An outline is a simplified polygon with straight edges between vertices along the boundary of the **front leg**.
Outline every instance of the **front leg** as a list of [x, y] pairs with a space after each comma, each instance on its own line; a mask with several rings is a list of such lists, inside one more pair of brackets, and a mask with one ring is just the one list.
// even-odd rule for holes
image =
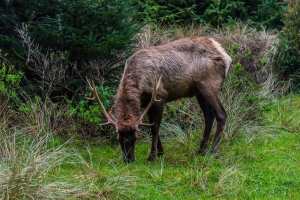
[[164, 105], [164, 101], [162, 99], [161, 101], [154, 104], [150, 109], [148, 113], [149, 121], [150, 123], [154, 123], [154, 124], [151, 128], [152, 136], [152, 140], [150, 156], [148, 157], [148, 161], [154, 161], [157, 155], [157, 149], [158, 151], [158, 156], [162, 155], [163, 153], [163, 147], [158, 133], [162, 117]]
[[159, 157], [163, 155], [164, 153], [164, 151], [161, 141], [159, 134], [158, 135], [158, 140], [157, 145], [158, 155], [157, 153], [158, 157]]
[[152, 131], [152, 140], [151, 151], [149, 156], [147, 160], [151, 162], [155, 160], [157, 153], [157, 147], [158, 137], [158, 133], [154, 135]]

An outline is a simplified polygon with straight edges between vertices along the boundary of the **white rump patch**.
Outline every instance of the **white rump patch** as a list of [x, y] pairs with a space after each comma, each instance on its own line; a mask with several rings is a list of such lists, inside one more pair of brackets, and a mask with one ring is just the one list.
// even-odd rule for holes
[[220, 53], [224, 56], [226, 64], [226, 75], [228, 71], [231, 63], [232, 61], [231, 57], [227, 54], [221, 45], [213, 39], [211, 37], [210, 39], [213, 43], [214, 45]]

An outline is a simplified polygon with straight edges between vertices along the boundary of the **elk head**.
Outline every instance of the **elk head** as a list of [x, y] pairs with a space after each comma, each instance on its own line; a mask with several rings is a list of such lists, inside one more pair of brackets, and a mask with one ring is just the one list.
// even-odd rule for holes
[[112, 112], [108, 113], [103, 105], [97, 92], [96, 89], [95, 85], [93, 81], [91, 82], [87, 77], [87, 82], [89, 86], [89, 88], [92, 92], [94, 97], [90, 98], [85, 97], [87, 98], [86, 99], [98, 102], [99, 105], [102, 111], [107, 119], [107, 122], [100, 125], [112, 125], [115, 127], [117, 134], [117, 140], [119, 141], [120, 145], [123, 155], [124, 161], [128, 162], [132, 162], [135, 160], [134, 151], [135, 145], [137, 138], [137, 133], [139, 130], [139, 126], [152, 126], [155, 124], [151, 124], [143, 123], [143, 120], [145, 116], [153, 104], [160, 101], [160, 100], [156, 99], [156, 95], [161, 81], [161, 77], [160, 77], [158, 82], [154, 80], [154, 83], [152, 95], [151, 100], [148, 105], [145, 109], [144, 112], [137, 117], [132, 121], [133, 120], [125, 121], [120, 121], [114, 116]]

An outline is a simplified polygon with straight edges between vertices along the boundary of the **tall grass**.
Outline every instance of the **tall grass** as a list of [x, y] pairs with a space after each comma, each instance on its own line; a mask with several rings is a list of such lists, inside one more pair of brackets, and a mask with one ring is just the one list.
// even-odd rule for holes
[[[126, 189], [126, 185], [130, 185], [134, 184], [134, 177], [128, 175], [124, 172], [117, 170], [114, 176], [100, 177], [98, 169], [94, 167], [92, 162], [84, 157], [85, 152], [78, 151], [75, 145], [78, 143], [70, 139], [64, 142], [57, 135], [60, 127], [55, 120], [59, 119], [52, 116], [54, 112], [61, 112], [51, 105], [40, 101], [32, 101], [28, 100], [27, 104], [20, 110], [16, 113], [16, 111], [10, 112], [5, 103], [1, 103], [0, 136], [0, 199], [44, 199], [87, 198], [110, 198], [125, 199], [131, 192]], [[14, 118], [18, 124], [6, 122]], [[76, 169], [71, 177], [72, 169]]]
[[[46, 110], [39, 106], [39, 111], [33, 110], [27, 113], [21, 112], [19, 113], [9, 112], [5, 104], [1, 104], [2, 116], [9, 116], [9, 120], [17, 118], [21, 125], [15, 126], [7, 123], [5, 118], [1, 118], [0, 123], [0, 153], [1, 157], [0, 164], [0, 197], [4, 199], [54, 199], [67, 197], [84, 196], [88, 195], [86, 188], [81, 188], [67, 181], [57, 179], [56, 175], [62, 165], [67, 164], [77, 164], [81, 162], [76, 153], [67, 151], [66, 146], [68, 142], [58, 145], [54, 145], [53, 132], [49, 129], [49, 125], [45, 119]], [[33, 107], [37, 106], [29, 104]]]

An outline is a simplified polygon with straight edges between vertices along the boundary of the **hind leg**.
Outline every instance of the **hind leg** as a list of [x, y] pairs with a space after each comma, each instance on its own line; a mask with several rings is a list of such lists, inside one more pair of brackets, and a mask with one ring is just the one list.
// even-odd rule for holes
[[[207, 108], [212, 110], [217, 122], [217, 128], [211, 152], [215, 154], [218, 150], [220, 143], [221, 139], [221, 135], [224, 129], [225, 124], [227, 116], [226, 112], [222, 104], [221, 103], [219, 96], [219, 90], [218, 88], [208, 87], [211, 85], [207, 84], [199, 84], [201, 83], [197, 84], [197, 87], [200, 93], [207, 105], [206, 112], [208, 113]], [[210, 125], [212, 122], [210, 121], [212, 117], [211, 118], [211, 114], [207, 114], [208, 122], [206, 125]], [[204, 147], [207, 146], [207, 142], [208, 138], [205, 138], [202, 142]], [[204, 134], [205, 136], [205, 134], [209, 135], [208, 131], [211, 130], [211, 127], [208, 126], [207, 130]], [[201, 151], [201, 146], [200, 149]]]
[[202, 110], [204, 116], [205, 122], [205, 129], [203, 135], [202, 142], [201, 140], [200, 148], [198, 151], [199, 154], [204, 155], [206, 154], [207, 146], [208, 146], [208, 142], [211, 131], [213, 124], [214, 119], [214, 115], [211, 110], [208, 106], [208, 105], [201, 94], [200, 94], [196, 96], [199, 104]]
[[221, 135], [224, 129], [227, 116], [226, 112], [219, 98], [217, 100], [218, 104], [218, 108], [216, 112], [218, 116], [216, 117], [217, 121], [217, 128], [213, 144], [211, 152], [214, 153], [216, 153], [218, 150], [220, 143], [221, 139]]

